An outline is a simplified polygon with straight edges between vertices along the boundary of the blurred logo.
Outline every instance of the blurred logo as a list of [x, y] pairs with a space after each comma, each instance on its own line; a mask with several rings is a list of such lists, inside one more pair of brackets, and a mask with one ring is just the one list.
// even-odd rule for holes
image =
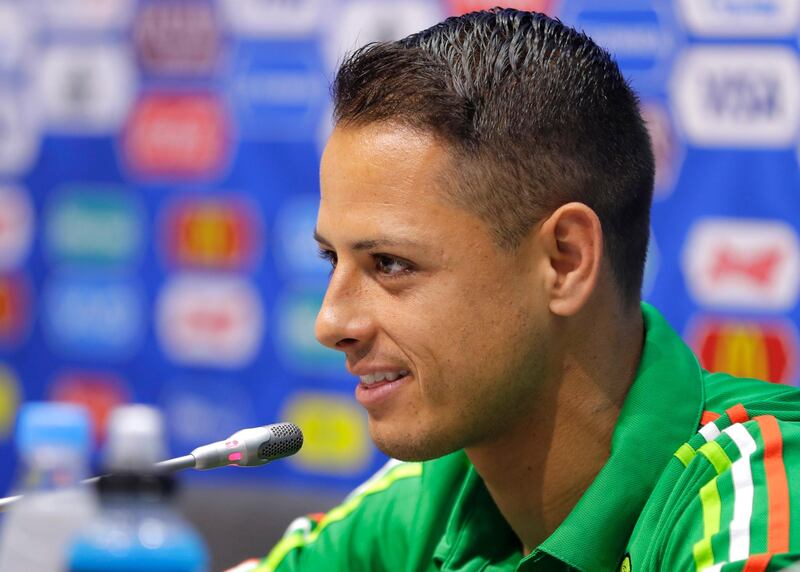
[[95, 442], [100, 443], [105, 439], [107, 424], [109, 416], [114, 409], [130, 400], [129, 392], [125, 383], [116, 374], [92, 371], [71, 371], [60, 374], [55, 380], [50, 390], [50, 400], [79, 404], [85, 406], [91, 417]]
[[225, 19], [237, 34], [246, 36], [285, 37], [311, 36], [316, 32], [320, 24], [325, 21], [326, 11], [330, 0], [221, 0], [221, 6]]
[[702, 367], [715, 372], [725, 372], [735, 376], [754, 378], [780, 383], [788, 383], [793, 380], [798, 352], [798, 338], [793, 325], [787, 321], [774, 321], [766, 323], [720, 318], [703, 318], [696, 321], [687, 336], [701, 361]]
[[431, 2], [427, 0], [391, 0], [383, 2], [375, 2], [371, 0], [352, 0], [344, 5], [336, 18], [336, 26], [331, 27], [331, 34], [328, 39], [326, 59], [329, 69], [336, 69], [346, 53], [371, 42], [398, 40], [408, 35], [425, 29], [441, 21], [444, 15], [439, 2]]
[[54, 259], [59, 263], [105, 265], [131, 265], [139, 253], [143, 242], [142, 213], [134, 195], [117, 188], [68, 187], [56, 194], [46, 212], [45, 233], [47, 248]]
[[35, 101], [26, 96], [22, 91], [6, 91], [0, 90], [0, 174], [13, 175], [18, 175], [27, 170], [35, 160], [40, 141], [39, 125], [33, 110]]
[[60, 44], [49, 48], [42, 54], [37, 76], [37, 83], [49, 129], [73, 133], [108, 133], [118, 130], [129, 111], [136, 88], [136, 79], [129, 52], [120, 44], [68, 45]]
[[788, 225], [779, 221], [766, 221], [731, 219], [702, 219], [691, 228], [682, 256], [684, 271], [690, 291], [696, 299], [707, 306], [748, 308], [779, 311], [791, 309], [796, 304], [800, 287], [800, 244], [794, 230]]
[[252, 396], [241, 383], [229, 378], [221, 379], [204, 376], [192, 376], [173, 379], [165, 383], [158, 400], [164, 412], [167, 425], [167, 432], [175, 449], [181, 451], [190, 450], [203, 444], [224, 439], [242, 428], [252, 426], [257, 423], [253, 409], [254, 400]]
[[663, 199], [671, 193], [681, 165], [683, 150], [675, 135], [670, 117], [665, 106], [658, 102], [652, 100], [642, 103], [641, 111], [649, 132], [656, 164], [654, 198]]
[[699, 47], [688, 50], [677, 66], [671, 87], [677, 116], [688, 139], [696, 145], [726, 147], [780, 147], [793, 145], [800, 123], [800, 67], [794, 52], [784, 47]]
[[[498, 5], [497, 0], [448, 0], [449, 12], [452, 15], [460, 15], [475, 11], [490, 9]], [[501, 4], [505, 8], [511, 8], [520, 10], [541, 12], [542, 13], [552, 14], [555, 2], [555, 0], [507, 0]]]
[[315, 321], [323, 300], [324, 290], [313, 288], [300, 288], [285, 291], [276, 302], [276, 318], [277, 326], [274, 332], [274, 343], [277, 354], [287, 369], [299, 374], [312, 375], [318, 378], [324, 376], [338, 378], [349, 377], [344, 366], [344, 358], [341, 352], [323, 346], [315, 337]]
[[316, 280], [321, 290], [325, 288], [331, 268], [329, 263], [319, 257], [317, 244], [313, 238], [315, 227], [319, 200], [317, 196], [302, 196], [289, 199], [278, 211], [274, 227], [274, 237], [277, 268], [285, 272], [287, 278]]
[[775, 37], [794, 35], [800, 26], [800, 4], [795, 0], [680, 0], [680, 10], [688, 28], [693, 32], [700, 35], [734, 37]]
[[327, 97], [327, 82], [322, 71], [316, 44], [308, 42], [274, 44], [273, 49], [263, 49], [262, 44], [256, 49], [239, 49], [237, 68], [231, 88], [232, 97], [239, 119], [239, 129], [242, 137], [263, 138], [277, 140], [313, 140], [317, 123]]
[[253, 266], [257, 249], [261, 243], [260, 221], [256, 220], [257, 208], [241, 197], [219, 197], [215, 198], [182, 199], [167, 209], [164, 221], [164, 232], [167, 260], [170, 265], [176, 266], [215, 269], [244, 269]]
[[364, 412], [353, 400], [333, 394], [305, 392], [294, 394], [284, 406], [281, 416], [303, 428], [304, 444], [300, 452], [287, 460], [302, 470], [314, 473], [342, 475], [352, 475], [363, 471], [370, 462], [373, 451], [369, 438], [366, 416]]
[[126, 128], [123, 143], [128, 164], [137, 174], [147, 177], [168, 177], [198, 179], [209, 178], [219, 173], [223, 167], [230, 144], [227, 117], [221, 102], [212, 95], [196, 93], [192, 94], [153, 94], [144, 96], [136, 105]]
[[239, 278], [223, 276], [183, 275], [173, 279], [166, 285], [159, 298], [157, 310], [157, 330], [162, 346], [170, 358], [176, 362], [195, 365], [233, 368], [245, 366], [256, 356], [262, 336], [263, 326], [263, 309], [258, 293], [249, 282]]
[[19, 188], [14, 187], [0, 186], [0, 270], [9, 270], [18, 267], [22, 262], [29, 252], [33, 234], [33, 212], [29, 196]]
[[27, 280], [21, 274], [6, 274], [0, 276], [0, 346], [11, 347], [16, 346], [23, 338], [27, 331], [30, 319], [30, 307], [31, 297], [30, 288]]
[[134, 28], [134, 40], [142, 68], [150, 73], [179, 75], [201, 75], [213, 73], [221, 47], [221, 40], [211, 5], [199, 2], [181, 2], [161, 0], [157, 3], [145, 4], [138, 13]]
[[21, 400], [21, 389], [18, 379], [10, 367], [0, 363], [0, 437], [5, 438], [11, 434], [15, 422], [16, 416]]
[[97, 31], [118, 29], [124, 26], [130, 21], [134, 0], [40, 0], [41, 9], [48, 25], [57, 29], [70, 29], [93, 30]]
[[667, 20], [672, 17], [671, 11], [655, 6], [635, 6], [610, 0], [600, 1], [593, 0], [565, 4], [564, 20], [573, 23], [577, 29], [585, 31], [594, 41], [612, 54], [626, 77], [636, 77], [637, 84], [643, 83], [645, 78], [657, 79], [659, 85], [668, 69], [675, 43], [675, 35]]
[[31, 38], [31, 14], [24, 12], [20, 5], [5, 2], [0, 4], [0, 73], [7, 73], [21, 70], [25, 65]]
[[144, 328], [144, 303], [141, 291], [130, 282], [116, 278], [79, 278], [63, 275], [53, 279], [44, 292], [44, 328], [49, 341], [55, 349], [65, 354], [104, 360], [119, 360], [131, 357], [141, 340]]

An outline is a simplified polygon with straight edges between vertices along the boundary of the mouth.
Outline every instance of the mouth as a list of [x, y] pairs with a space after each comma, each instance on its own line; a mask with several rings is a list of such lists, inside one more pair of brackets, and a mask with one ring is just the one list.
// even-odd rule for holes
[[363, 375], [359, 376], [359, 386], [364, 389], [372, 389], [398, 381], [407, 377], [411, 373], [407, 370], [400, 370], [398, 371], [390, 371], [376, 372], [372, 374]]

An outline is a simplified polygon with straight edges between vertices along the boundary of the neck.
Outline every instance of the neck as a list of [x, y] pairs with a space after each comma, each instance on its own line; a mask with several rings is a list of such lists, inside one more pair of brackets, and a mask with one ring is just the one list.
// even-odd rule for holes
[[[560, 348], [555, 376], [536, 385], [537, 399], [528, 414], [495, 439], [466, 449], [467, 455], [484, 481], [497, 506], [528, 552], [555, 531], [576, 504], [608, 459], [612, 434], [623, 403], [637, 370], [643, 342], [643, 322], [638, 306], [630, 316], [615, 318], [611, 327], [598, 329], [598, 316], [584, 316], [577, 328], [566, 326], [559, 339], [571, 340]], [[594, 331], [592, 337], [580, 336], [579, 332]]]

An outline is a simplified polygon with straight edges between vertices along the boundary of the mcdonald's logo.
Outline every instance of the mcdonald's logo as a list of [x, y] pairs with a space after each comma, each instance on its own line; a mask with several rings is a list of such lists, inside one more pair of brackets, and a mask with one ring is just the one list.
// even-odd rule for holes
[[197, 200], [184, 200], [167, 211], [165, 229], [167, 260], [173, 266], [215, 269], [241, 269], [252, 266], [260, 239], [260, 225], [255, 216], [256, 208], [242, 200], [224, 199], [204, 199]]
[[791, 323], [778, 321], [762, 322], [721, 318], [719, 319], [703, 319], [697, 322], [688, 337], [704, 368], [713, 372], [723, 372], [740, 377], [756, 378], [783, 384], [795, 382], [794, 376], [798, 349], [798, 338], [794, 327]]

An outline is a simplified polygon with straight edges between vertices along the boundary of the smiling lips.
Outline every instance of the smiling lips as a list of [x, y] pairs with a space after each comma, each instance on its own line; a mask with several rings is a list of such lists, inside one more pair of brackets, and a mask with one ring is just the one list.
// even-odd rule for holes
[[363, 386], [372, 386], [381, 382], [392, 382], [409, 375], [409, 370], [401, 370], [399, 371], [386, 371], [376, 372], [372, 374], [363, 375], [359, 376], [360, 382]]

